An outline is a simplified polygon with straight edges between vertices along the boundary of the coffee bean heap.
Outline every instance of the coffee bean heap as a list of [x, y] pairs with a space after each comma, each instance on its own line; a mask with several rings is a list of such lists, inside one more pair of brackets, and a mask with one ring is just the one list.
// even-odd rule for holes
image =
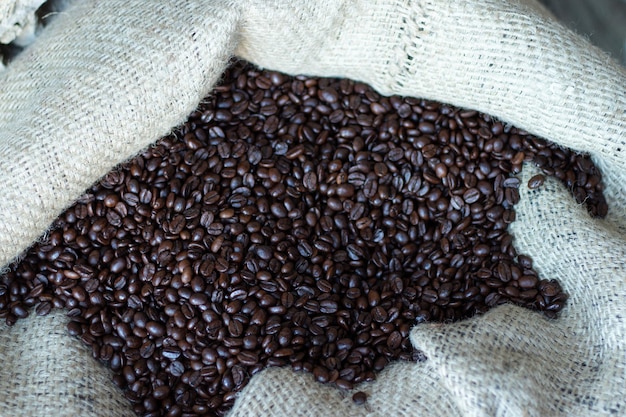
[[[137, 414], [146, 416], [223, 415], [252, 375], [269, 366], [287, 366], [312, 373], [316, 380], [347, 388], [371, 379], [392, 360], [424, 360], [422, 353], [413, 350], [408, 339], [410, 327], [424, 321], [457, 321], [506, 302], [543, 311], [553, 318], [567, 300], [558, 283], [538, 278], [530, 258], [516, 253], [507, 227], [515, 218], [514, 205], [519, 201], [517, 174], [525, 161], [534, 161], [547, 174], [560, 178], [595, 216], [606, 212], [599, 175], [589, 158], [558, 147], [478, 112], [413, 98], [382, 97], [366, 85], [348, 80], [290, 77], [236, 62], [224, 76], [223, 83], [176, 132], [108, 175], [59, 218], [45, 241], [34, 246], [14, 269], [1, 278], [0, 315], [11, 325], [34, 305], [36, 314], [46, 315], [54, 308], [66, 308], [71, 319], [68, 330], [93, 349], [93, 356], [115, 371], [115, 383], [124, 389]], [[532, 186], [539, 187], [543, 179], [535, 177]]]

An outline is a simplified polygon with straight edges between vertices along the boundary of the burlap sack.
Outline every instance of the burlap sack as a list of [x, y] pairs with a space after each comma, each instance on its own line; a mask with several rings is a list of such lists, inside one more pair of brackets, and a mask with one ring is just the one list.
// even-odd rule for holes
[[[534, 257], [537, 270], [545, 277], [559, 279], [571, 299], [558, 320], [545, 320], [541, 315], [511, 306], [499, 307], [482, 316], [452, 325], [419, 325], [412, 332], [411, 341], [429, 357], [425, 363], [397, 363], [381, 372], [376, 382], [357, 387], [371, 395], [365, 406], [354, 406], [349, 395], [286, 369], [270, 369], [255, 376], [238, 398], [231, 415], [306, 415], [585, 416], [626, 414], [626, 322], [626, 192], [623, 184], [626, 177], [626, 74], [613, 60], [558, 24], [533, 1], [470, 0], [463, 2], [416, 0], [307, 1], [303, 0], [185, 2], [177, 5], [138, 1], [84, 1], [69, 8], [0, 77], [0, 263], [6, 264], [37, 238], [64, 207], [118, 162], [128, 158], [181, 122], [213, 85], [233, 53], [266, 67], [292, 73], [343, 76], [366, 81], [382, 92], [424, 97], [481, 110], [560, 144], [592, 153], [595, 162], [603, 169], [610, 212], [606, 221], [591, 220], [559, 184], [550, 180], [539, 190], [522, 189], [513, 230], [517, 249]], [[22, 320], [12, 329], [0, 328], [1, 415], [133, 415], [128, 404], [108, 380], [108, 372], [92, 360], [89, 351], [65, 334], [63, 314]], [[522, 184], [533, 174], [532, 167], [524, 167]]]

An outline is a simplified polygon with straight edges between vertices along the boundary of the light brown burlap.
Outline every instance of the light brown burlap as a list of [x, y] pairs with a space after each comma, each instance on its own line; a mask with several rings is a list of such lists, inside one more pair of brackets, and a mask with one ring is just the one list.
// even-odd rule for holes
[[[55, 216], [97, 178], [168, 131], [185, 117], [217, 80], [231, 52], [263, 66], [287, 72], [351, 77], [370, 83], [382, 92], [424, 97], [482, 110], [565, 146], [590, 152], [604, 173], [610, 211], [607, 221], [591, 220], [560, 185], [550, 180], [540, 190], [521, 189], [516, 221], [512, 226], [517, 250], [532, 256], [541, 275], [560, 280], [571, 299], [558, 320], [546, 320], [536, 313], [510, 306], [499, 307], [480, 317], [452, 325], [417, 325], [410, 340], [430, 358], [424, 364], [397, 363], [382, 372], [377, 381], [358, 388], [371, 394], [366, 406], [353, 405], [348, 394], [313, 382], [311, 376], [275, 368], [255, 376], [235, 404], [232, 416], [271, 415], [597, 416], [626, 414], [626, 265], [626, 130], [626, 74], [615, 62], [560, 25], [532, 1], [472, 0], [460, 2], [394, 0], [326, 1], [273, 0], [185, 2], [174, 6], [147, 1], [85, 1], [72, 7], [45, 30], [41, 37], [0, 75], [0, 263], [9, 262], [43, 232]], [[63, 316], [20, 320], [14, 329], [1, 329], [1, 415], [130, 415], [130, 409], [80, 342], [63, 335]], [[524, 167], [522, 185], [533, 174], [532, 167]]]

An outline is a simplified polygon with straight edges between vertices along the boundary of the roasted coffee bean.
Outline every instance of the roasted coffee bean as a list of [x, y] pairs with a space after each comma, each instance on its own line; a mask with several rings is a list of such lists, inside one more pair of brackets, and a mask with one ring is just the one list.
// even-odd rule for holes
[[154, 337], [160, 337], [164, 335], [165, 333], [165, 329], [163, 325], [159, 323], [154, 321], [150, 321], [145, 324], [145, 327], [149, 334]]
[[308, 189], [312, 191], [316, 190], [317, 186], [317, 177], [315, 173], [313, 172], [306, 172], [308, 173], [304, 174], [303, 181], [303, 185]]
[[472, 204], [476, 202], [480, 199], [480, 191], [475, 188], [471, 188], [469, 189], [463, 193], [463, 197], [464, 201], [468, 204]]
[[545, 180], [545, 179], [544, 175], [540, 174], [538, 174], [529, 179], [528, 184], [528, 188], [533, 189], [534, 189], [538, 188], [542, 186]]
[[354, 393], [352, 397], [353, 402], [358, 405], [362, 405], [363, 404], [367, 401], [367, 397], [368, 397], [366, 393], [361, 391], [357, 391], [359, 392]]
[[[595, 216], [606, 214], [600, 174], [590, 159], [541, 140], [480, 113], [413, 98], [382, 97], [364, 84], [343, 80], [291, 77], [235, 62], [212, 93], [177, 131], [104, 177], [54, 222], [47, 237], [32, 247], [14, 268], [0, 278], [0, 311], [8, 324], [28, 315], [30, 306], [41, 316], [56, 308], [68, 309], [68, 332], [88, 345], [95, 356], [113, 370], [115, 383], [126, 393], [138, 415], [223, 415], [252, 375], [269, 366], [287, 366], [312, 373], [315, 379], [346, 390], [371, 379], [392, 360], [423, 360], [423, 354], [412, 349], [408, 336], [410, 327], [420, 322], [461, 320], [506, 302], [537, 309], [553, 318], [568, 299], [557, 281], [541, 280], [528, 256], [518, 255], [506, 227], [515, 219], [514, 205], [519, 201], [519, 173], [523, 161], [534, 162], [544, 175], [556, 175]], [[352, 400], [361, 405], [368, 395], [357, 391]], [[529, 182], [530, 189], [541, 184], [539, 175]]]
[[40, 316], [44, 316], [50, 313], [53, 307], [51, 303], [49, 302], [43, 302], [39, 304], [38, 304], [35, 310], [36, 310], [36, 314]]

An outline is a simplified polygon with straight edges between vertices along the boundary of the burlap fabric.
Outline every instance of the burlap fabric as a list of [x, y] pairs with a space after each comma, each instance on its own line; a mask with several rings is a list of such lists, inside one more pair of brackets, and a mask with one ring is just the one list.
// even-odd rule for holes
[[0, 44], [7, 44], [14, 41], [19, 38], [33, 37], [37, 26], [37, 19], [35, 14], [37, 10], [46, 0], [14, 0], [12, 1], [4, 1], [0, 2]]
[[[397, 363], [383, 371], [376, 382], [357, 387], [371, 395], [365, 406], [354, 406], [348, 394], [314, 382], [309, 374], [295, 374], [288, 369], [270, 369], [255, 376], [238, 398], [231, 415], [295, 415], [572, 416], [626, 415], [626, 264], [626, 74], [613, 60], [558, 24], [533, 1], [471, 0], [459, 2], [395, 0], [327, 1], [286, 0], [157, 2], [109, 0], [80, 2], [63, 13], [28, 50], [0, 74], [0, 261], [4, 265], [40, 236], [56, 215], [86, 188], [116, 164], [144, 148], [182, 121], [214, 84], [233, 53], [268, 68], [289, 72], [350, 77], [368, 82], [384, 94], [395, 93], [429, 98], [481, 110], [560, 144], [591, 153], [595, 162], [603, 169], [610, 211], [606, 221], [591, 220], [560, 185], [550, 180], [539, 190], [528, 190], [524, 183], [535, 172], [525, 166], [516, 222], [512, 226], [517, 250], [533, 256], [537, 270], [545, 277], [559, 279], [571, 298], [559, 320], [545, 320], [541, 315], [511, 306], [499, 307], [482, 316], [461, 323], [421, 325], [412, 330], [411, 341], [429, 357], [423, 364]], [[32, 317], [0, 331], [1, 388], [0, 415], [131, 415], [130, 407], [110, 384], [106, 370], [92, 360], [89, 351], [65, 334], [62, 313], [44, 319]]]

